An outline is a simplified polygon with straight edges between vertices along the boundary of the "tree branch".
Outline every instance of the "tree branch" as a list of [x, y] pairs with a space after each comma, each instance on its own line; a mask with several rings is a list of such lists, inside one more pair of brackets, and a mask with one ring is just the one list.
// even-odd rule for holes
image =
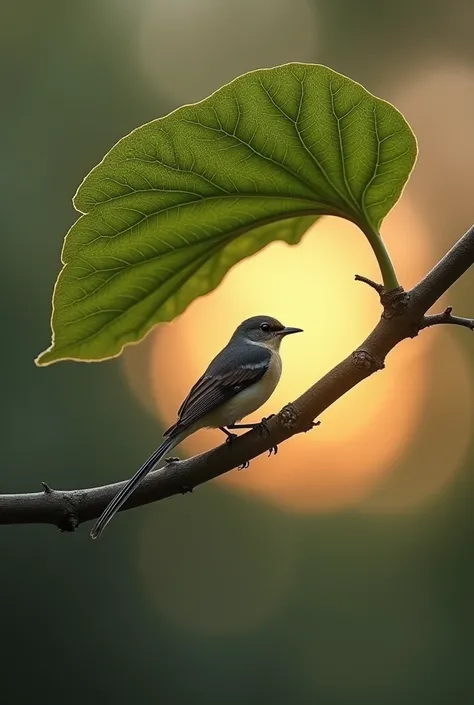
[[423, 317], [422, 322], [420, 326], [420, 330], [435, 325], [444, 324], [448, 324], [462, 326], [474, 330], [474, 319], [470, 319], [452, 315], [452, 307], [447, 307], [443, 313], [426, 316]]
[[[250, 431], [229, 444], [225, 443], [210, 451], [186, 460], [169, 462], [149, 475], [123, 508], [125, 510], [159, 500], [191, 489], [245, 463], [296, 434], [312, 429], [314, 419], [352, 388], [378, 370], [383, 369], [386, 356], [402, 340], [416, 336], [423, 328], [440, 323], [449, 323], [472, 327], [473, 319], [462, 319], [451, 315], [451, 309], [433, 316], [426, 316], [427, 311], [474, 263], [474, 225], [410, 292], [399, 289], [386, 293], [377, 285], [363, 277], [357, 277], [377, 290], [381, 297], [383, 312], [379, 322], [364, 342], [295, 401], [286, 405], [279, 413], [268, 421], [268, 433], [260, 435], [255, 431]], [[54, 524], [64, 531], [72, 531], [84, 522], [96, 519], [124, 483], [117, 483], [95, 488], [67, 491], [54, 490], [43, 482], [44, 491], [36, 493], [0, 495], [0, 524], [39, 523]]]
[[372, 288], [381, 296], [384, 291], [384, 286], [364, 276], [357, 274], [354, 276], [355, 281], [359, 281], [366, 284]]

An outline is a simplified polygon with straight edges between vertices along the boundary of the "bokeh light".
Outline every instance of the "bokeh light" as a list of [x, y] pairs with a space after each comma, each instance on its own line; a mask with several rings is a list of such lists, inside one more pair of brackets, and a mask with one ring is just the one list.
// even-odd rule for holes
[[[280, 446], [280, 459], [262, 457], [247, 470], [201, 486], [194, 493], [120, 513], [100, 542], [90, 542], [87, 525], [67, 536], [48, 526], [3, 526], [0, 546], [2, 623], [2, 702], [21, 705], [67, 697], [69, 705], [107, 701], [119, 705], [157, 701], [161, 705], [226, 704], [416, 705], [474, 703], [472, 646], [474, 443], [465, 455], [468, 434], [473, 438], [474, 338], [467, 330], [444, 326], [396, 347], [385, 368], [322, 416], [322, 427]], [[70, 199], [82, 179], [118, 139], [140, 125], [207, 94], [245, 70], [291, 60], [320, 61], [356, 79], [403, 111], [415, 129], [420, 147], [419, 161], [400, 204], [383, 229], [404, 286], [409, 286], [435, 263], [473, 221], [472, 192], [474, 69], [473, 0], [398, 0], [392, 3], [304, 0], [95, 0], [88, 2], [2, 2], [0, 13], [2, 102], [0, 114], [2, 210], [1, 306], [2, 310], [2, 492], [40, 491], [42, 479], [55, 488], [83, 488], [128, 478], [157, 443], [190, 385], [227, 338], [245, 307], [277, 314], [307, 330], [283, 344], [285, 394], [270, 401], [269, 412], [298, 395], [306, 385], [305, 366], [314, 379], [361, 341], [381, 313], [375, 293], [351, 279], [355, 271], [378, 279], [377, 265], [361, 233], [327, 220], [306, 236], [300, 249], [276, 245], [231, 273], [215, 293], [197, 302], [175, 323], [161, 326], [118, 359], [93, 365], [65, 362], [39, 371], [31, 360], [48, 342], [52, 286], [59, 269], [62, 238], [76, 218]], [[459, 315], [472, 315], [474, 272], [471, 267], [438, 306], [452, 304]], [[176, 449], [179, 455], [221, 442], [220, 434], [201, 431], [192, 446]], [[212, 323], [219, 327], [207, 351], [200, 340]], [[292, 450], [312, 468], [306, 477], [292, 460]], [[309, 479], [307, 513], [301, 513], [302, 483]], [[311, 280], [300, 265], [300, 251], [312, 266]], [[361, 467], [372, 443], [376, 452], [368, 467]], [[261, 287], [251, 280], [258, 270]]]
[[452, 242], [452, 233], [467, 227], [472, 219], [472, 165], [474, 158], [474, 141], [472, 137], [472, 117], [474, 110], [474, 69], [467, 63], [450, 63], [441, 65], [427, 65], [419, 67], [410, 77], [404, 76], [403, 82], [390, 90], [390, 98], [408, 119], [417, 136], [420, 152], [418, 163], [410, 182], [410, 193], [416, 194], [417, 201], [425, 213], [427, 222], [435, 229], [442, 251], [447, 244]]
[[[270, 13], [267, 0], [242, 0], [238, 3], [226, 3], [219, 0], [159, 0], [140, 0], [139, 6], [139, 20], [136, 43], [137, 58], [149, 86], [165, 95], [176, 104], [199, 100], [240, 74], [255, 68], [271, 66], [292, 61], [314, 61], [319, 35], [314, 7], [309, 0], [273, 0]], [[196, 41], [200, 45], [197, 52]]]
[[[434, 383], [427, 385], [424, 412], [418, 422], [411, 445], [405, 452], [401, 462], [394, 466], [361, 505], [361, 509], [379, 512], [394, 512], [414, 509], [427, 497], [436, 496], [451, 478], [464, 459], [470, 443], [473, 424], [473, 379], [465, 354], [458, 342], [463, 331], [451, 328], [438, 338], [436, 345], [431, 349], [429, 363], [429, 377]], [[423, 335], [432, 333], [428, 330]]]
[[[302, 327], [306, 333], [283, 342], [284, 371], [281, 383], [273, 396], [255, 416], [254, 421], [283, 407], [364, 340], [380, 313], [378, 299], [369, 288], [352, 280], [355, 271], [377, 278], [377, 266], [365, 239], [351, 223], [329, 217], [318, 222], [296, 248], [276, 242], [257, 255], [236, 265], [216, 291], [195, 301], [177, 321], [158, 327], [151, 335], [145, 353], [131, 350], [125, 355], [127, 376], [146, 404], [154, 404], [165, 424], [172, 424], [181, 401], [212, 358], [227, 341], [236, 323], [248, 316], [263, 312], [276, 316], [286, 324]], [[350, 392], [324, 413], [321, 428], [283, 443], [277, 456], [270, 459], [263, 456], [253, 461], [249, 471], [228, 473], [217, 481], [240, 491], [250, 491], [282, 507], [302, 511], [328, 510], [360, 502], [374, 491], [416, 438], [416, 429], [425, 412], [430, 350], [440, 335], [434, 328], [414, 341], [405, 341], [388, 356], [386, 372], [376, 374]], [[383, 232], [403, 283], [408, 289], [429, 268], [434, 258], [426, 230], [405, 197], [387, 219]], [[201, 431], [181, 444], [186, 453], [195, 454], [223, 441], [220, 431]], [[451, 392], [456, 398], [466, 386], [461, 364], [450, 383]], [[450, 476], [460, 457], [455, 454], [443, 466], [444, 477]], [[434, 485], [432, 476], [424, 489], [417, 487], [417, 501], [430, 494]], [[468, 428], [457, 428], [465, 440]]]

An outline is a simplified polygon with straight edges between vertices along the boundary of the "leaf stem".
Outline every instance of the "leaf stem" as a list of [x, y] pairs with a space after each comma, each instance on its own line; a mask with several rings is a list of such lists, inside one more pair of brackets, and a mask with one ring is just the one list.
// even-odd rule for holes
[[395, 270], [389, 254], [379, 233], [371, 228], [369, 225], [365, 224], [362, 229], [368, 240], [371, 246], [379, 265], [383, 281], [384, 288], [386, 292], [399, 288], [400, 284], [399, 284]]

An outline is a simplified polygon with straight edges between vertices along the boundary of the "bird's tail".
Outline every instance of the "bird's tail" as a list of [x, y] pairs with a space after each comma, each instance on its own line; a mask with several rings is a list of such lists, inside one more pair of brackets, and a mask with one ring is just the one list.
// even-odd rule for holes
[[107, 506], [91, 530], [90, 535], [93, 539], [99, 538], [105, 528], [117, 511], [121, 508], [144, 478], [170, 449], [176, 445], [177, 438], [166, 438], [148, 459], [133, 476], [116, 495]]

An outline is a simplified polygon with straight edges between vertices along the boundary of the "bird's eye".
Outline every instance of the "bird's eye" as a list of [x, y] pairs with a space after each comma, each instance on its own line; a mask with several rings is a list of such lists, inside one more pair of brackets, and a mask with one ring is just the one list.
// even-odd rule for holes
[[260, 327], [263, 332], [269, 332], [270, 330], [270, 325], [267, 323], [262, 323]]

